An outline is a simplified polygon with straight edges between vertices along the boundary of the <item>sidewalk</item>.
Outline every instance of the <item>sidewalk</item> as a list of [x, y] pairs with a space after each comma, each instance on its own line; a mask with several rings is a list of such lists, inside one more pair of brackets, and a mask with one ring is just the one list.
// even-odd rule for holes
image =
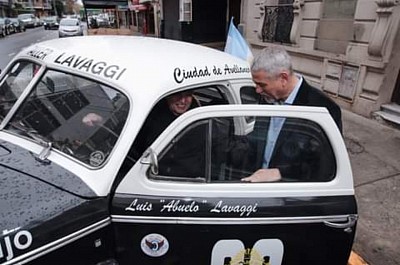
[[387, 126], [342, 109], [343, 118], [344, 136], [352, 165], [359, 216], [355, 242], [353, 248], [369, 265], [396, 265], [400, 264], [400, 175], [400, 130]]

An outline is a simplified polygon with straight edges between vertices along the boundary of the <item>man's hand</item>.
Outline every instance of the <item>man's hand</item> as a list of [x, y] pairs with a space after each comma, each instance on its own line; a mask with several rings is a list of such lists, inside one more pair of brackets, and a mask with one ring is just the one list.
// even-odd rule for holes
[[271, 168], [273, 169], [260, 169], [255, 172], [251, 175], [247, 177], [241, 179], [241, 181], [248, 182], [275, 182], [281, 180], [281, 175], [279, 169], [275, 168]]

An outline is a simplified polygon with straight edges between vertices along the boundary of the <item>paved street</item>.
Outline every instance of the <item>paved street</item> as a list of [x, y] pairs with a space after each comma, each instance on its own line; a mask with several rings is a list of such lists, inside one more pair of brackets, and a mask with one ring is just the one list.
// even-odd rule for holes
[[[56, 38], [58, 38], [58, 30], [44, 30], [44, 26], [40, 26], [42, 27], [29, 28], [24, 32], [9, 35], [4, 38], [0, 38], [0, 69], [3, 70], [10, 60], [19, 52], [25, 47], [35, 43]], [[87, 35], [87, 30], [86, 23], [83, 23], [84, 34]]]
[[400, 264], [400, 230], [399, 226], [400, 220], [400, 160], [399, 155], [400, 151], [400, 130], [387, 126], [381, 124], [376, 121], [368, 119], [347, 111], [343, 111], [344, 137], [349, 153], [352, 165], [360, 218], [358, 224], [355, 243], [353, 249], [358, 253], [371, 265], [396, 265]]

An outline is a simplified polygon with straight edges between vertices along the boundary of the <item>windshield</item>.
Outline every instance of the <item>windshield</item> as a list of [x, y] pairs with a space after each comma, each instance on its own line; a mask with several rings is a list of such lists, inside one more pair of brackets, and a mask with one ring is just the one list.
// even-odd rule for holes
[[56, 21], [56, 18], [54, 17], [48, 17], [43, 20], [46, 22], [52, 22]]
[[28, 19], [32, 18], [32, 15], [30, 14], [21, 14], [23, 15], [19, 15], [18, 18], [23, 19]]
[[45, 73], [7, 125], [6, 129], [18, 134], [32, 139], [42, 144], [49, 146], [75, 158], [84, 163], [94, 167], [101, 166], [106, 160], [118, 139], [127, 117], [129, 108], [128, 100], [126, 96], [108, 86], [90, 80], [64, 73], [49, 70]]
[[0, 122], [2, 121], [16, 101], [28, 85], [32, 79], [39, 69], [40, 65], [30, 62], [19, 62], [15, 63], [13, 67], [7, 72], [3, 78], [0, 83]]
[[61, 20], [60, 25], [63, 26], [78, 26], [79, 24], [80, 23], [76, 20], [74, 19], [70, 19], [68, 20]]

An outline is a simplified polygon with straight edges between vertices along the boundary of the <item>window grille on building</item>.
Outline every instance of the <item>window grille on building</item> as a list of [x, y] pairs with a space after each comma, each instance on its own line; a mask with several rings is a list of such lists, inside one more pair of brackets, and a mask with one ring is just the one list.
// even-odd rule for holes
[[269, 42], [290, 43], [290, 33], [293, 21], [293, 0], [279, 0], [277, 4], [274, 5], [270, 4], [270, 1], [267, 1], [267, 5], [264, 6], [264, 10], [265, 14], [262, 29], [262, 38], [263, 42]]

